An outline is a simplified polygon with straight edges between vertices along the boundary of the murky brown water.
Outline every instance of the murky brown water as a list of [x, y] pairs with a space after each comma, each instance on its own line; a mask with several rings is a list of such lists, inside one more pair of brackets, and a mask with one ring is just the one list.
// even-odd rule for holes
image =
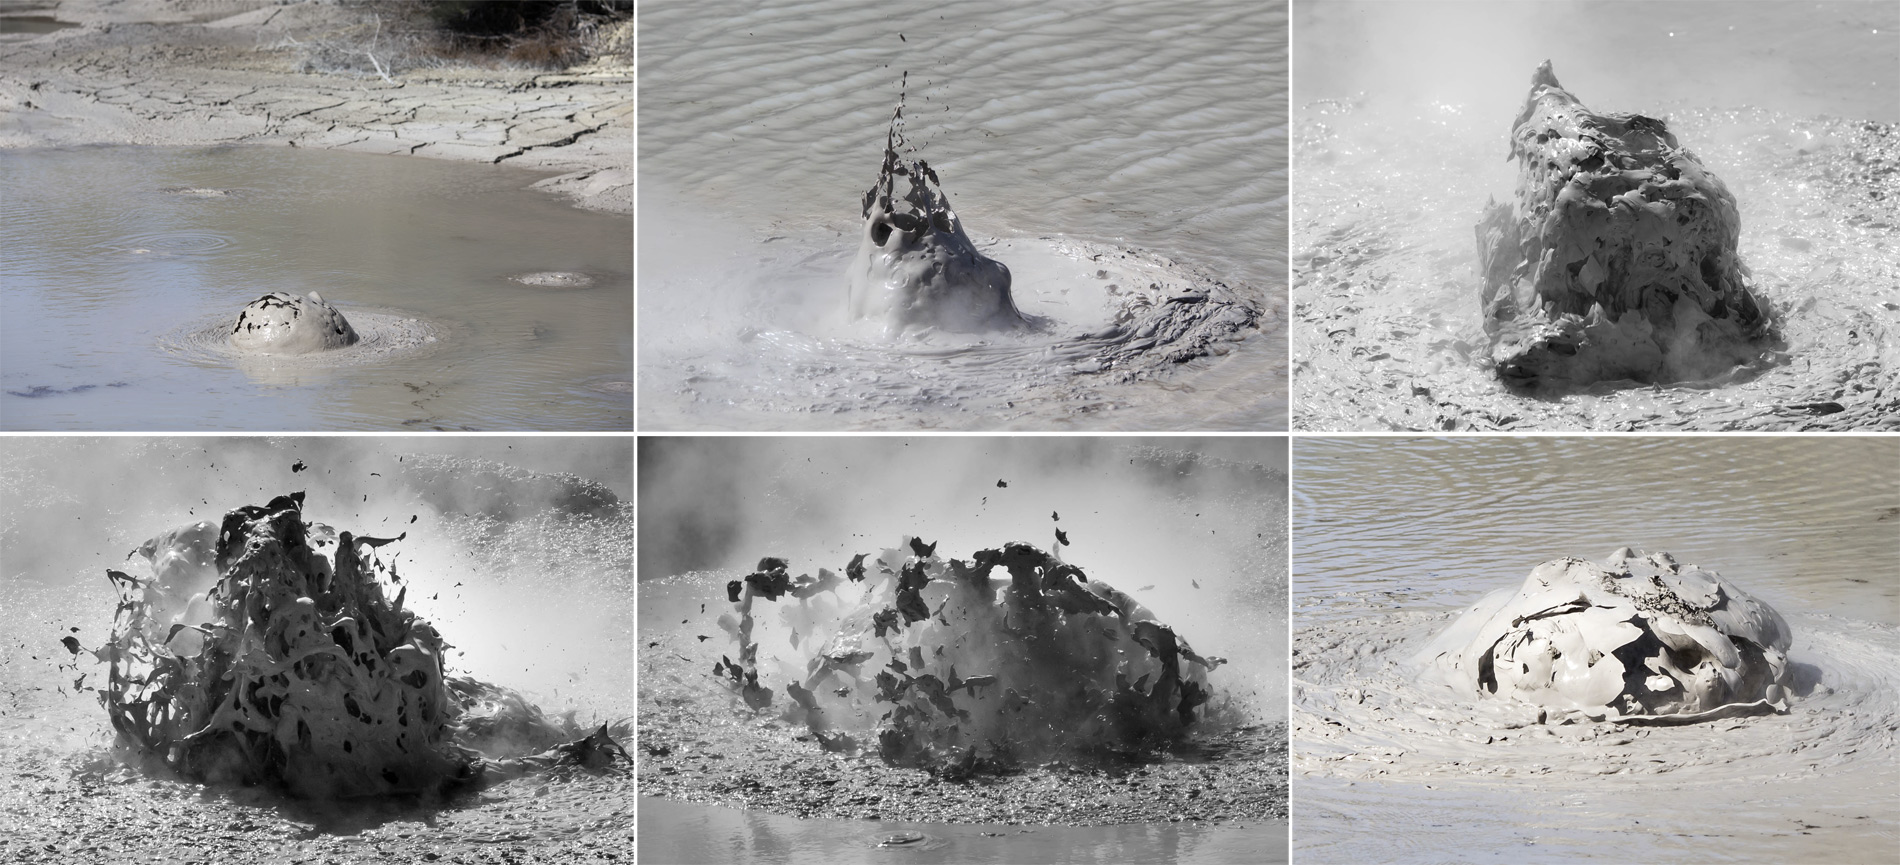
[[[523, 169], [285, 148], [93, 148], [0, 152], [0, 336], [0, 426], [12, 429], [630, 429], [632, 348], [631, 219], [577, 210], [556, 197], [524, 188], [547, 175]], [[353, 320], [419, 323], [429, 329], [404, 350], [332, 361], [236, 359], [199, 338], [265, 292], [315, 290]], [[594, 278], [588, 286], [533, 286], [511, 278], [537, 272], [575, 272]]]
[[[1865, 861], [1894, 843], [1896, 746], [1892, 722], [1900, 680], [1890, 662], [1900, 651], [1900, 439], [1724, 438], [1300, 439], [1294, 449], [1293, 789], [1298, 858], [1310, 861], [1524, 861], [1652, 855], [1658, 851], [1701, 861]], [[1720, 573], [1786, 616], [1795, 636], [1790, 658], [1805, 681], [1789, 714], [1641, 730], [1600, 724], [1516, 725], [1459, 694], [1418, 683], [1401, 662], [1487, 591], [1518, 585], [1536, 564], [1567, 554], [1599, 559], [1623, 544], [1664, 551]], [[1467, 846], [1472, 836], [1490, 839], [1484, 851]]]

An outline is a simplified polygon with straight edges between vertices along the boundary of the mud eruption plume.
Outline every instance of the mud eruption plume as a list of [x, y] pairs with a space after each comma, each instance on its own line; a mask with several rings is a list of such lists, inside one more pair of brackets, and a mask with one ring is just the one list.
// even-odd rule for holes
[[[1010, 269], [980, 253], [964, 232], [962, 221], [950, 207], [934, 170], [925, 161], [904, 158], [898, 151], [906, 144], [903, 134], [903, 99], [902, 92], [887, 132], [887, 144], [876, 182], [864, 197], [862, 212], [864, 223], [860, 249], [850, 268], [849, 306], [852, 318], [880, 318], [893, 334], [913, 325], [956, 332], [976, 332], [1014, 328], [1026, 324], [1010, 293]], [[899, 192], [899, 177], [909, 189]]]
[[1720, 180], [1679, 144], [1662, 121], [1640, 115], [1609, 115], [1592, 112], [1558, 83], [1547, 61], [1534, 74], [1525, 107], [1513, 125], [1510, 157], [1520, 162], [1515, 204], [1489, 204], [1476, 230], [1485, 330], [1491, 342], [1490, 357], [1504, 383], [1524, 390], [1555, 390], [1607, 380], [1666, 382], [1709, 379], [1758, 359], [1775, 332], [1770, 311], [1745, 285], [1746, 271], [1736, 253], [1741, 224], [1735, 200]]
[[[737, 663], [724, 656], [713, 671], [756, 710], [775, 705], [772, 683], [784, 685], [783, 718], [809, 727], [828, 751], [874, 747], [885, 762], [958, 774], [1010, 767], [1025, 760], [1157, 746], [1183, 737], [1211, 696], [1205, 675], [1225, 660], [1197, 655], [1180, 635], [1127, 595], [1039, 548], [1020, 542], [975, 552], [968, 561], [938, 557], [934, 545], [914, 538], [868, 563], [860, 553], [838, 574], [827, 569], [793, 578], [784, 560], [765, 558], [756, 572], [727, 586], [734, 609], [720, 623], [739, 643]], [[782, 619], [803, 659], [761, 672], [753, 629], [753, 603], [760, 599], [782, 603]]]
[[326, 798], [438, 792], [472, 788], [562, 764], [601, 769], [626, 756], [603, 725], [588, 736], [569, 719], [549, 719], [519, 693], [448, 673], [443, 661], [444, 641], [431, 624], [404, 608], [406, 587], [387, 594], [401, 579], [375, 550], [403, 539], [354, 536], [304, 519], [302, 492], [228, 512], [215, 528], [207, 521], [160, 535], [134, 551], [154, 563], [153, 580], [107, 571], [120, 595], [111, 642], [97, 653], [109, 664], [109, 683], [99, 696], [122, 743], [191, 780], [266, 785], [301, 798]]
[[1515, 700], [1552, 710], [1578, 711], [1591, 717], [1633, 724], [1679, 724], [1714, 718], [1787, 711], [1792, 674], [1786, 655], [1792, 636], [1780, 614], [1715, 573], [1676, 563], [1666, 552], [1643, 555], [1624, 547], [1600, 565], [1569, 557], [1538, 565], [1517, 592], [1495, 592], [1469, 609], [1415, 658], [1425, 671], [1476, 697]]

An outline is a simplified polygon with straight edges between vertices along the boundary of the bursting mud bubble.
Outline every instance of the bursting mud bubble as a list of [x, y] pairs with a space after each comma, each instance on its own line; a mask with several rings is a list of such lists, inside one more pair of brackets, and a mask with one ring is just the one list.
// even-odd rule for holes
[[1476, 229], [1485, 331], [1491, 341], [1489, 360], [1507, 386], [1529, 391], [1559, 391], [1600, 381], [1670, 382], [1713, 379], [1743, 365], [1774, 358], [1774, 320], [1767, 305], [1751, 292], [1737, 250], [1741, 232], [1741, 214], [1729, 189], [1671, 134], [1663, 120], [1635, 114], [1598, 114], [1560, 85], [1548, 60], [1535, 71], [1525, 105], [1512, 127], [1510, 152], [1520, 171], [1514, 204], [1490, 203]]
[[[934, 326], [957, 333], [1019, 328], [1026, 324], [1010, 293], [1010, 268], [978, 251], [963, 229], [961, 218], [952, 210], [935, 171], [923, 160], [899, 155], [905, 146], [903, 94], [900, 90], [899, 104], [893, 112], [876, 184], [864, 195], [862, 214], [865, 221], [859, 250], [849, 270], [851, 317], [881, 319], [892, 333], [913, 326]], [[898, 191], [899, 177], [907, 181], [908, 191]]]
[[381, 560], [376, 550], [404, 539], [359, 536], [304, 519], [302, 492], [229, 511], [219, 524], [203, 521], [158, 535], [134, 551], [153, 565], [152, 579], [107, 571], [120, 596], [110, 643], [93, 653], [109, 665], [108, 685], [98, 693], [121, 743], [141, 758], [191, 780], [212, 784], [260, 785], [306, 799], [453, 793], [563, 766], [605, 770], [627, 757], [612, 735], [626, 736], [626, 728], [583, 730], [571, 717], [549, 718], [522, 694], [448, 671], [444, 639], [430, 623], [404, 608], [406, 593], [393, 561]]
[[316, 292], [300, 295], [283, 292], [272, 292], [246, 305], [232, 326], [229, 337], [231, 346], [240, 351], [267, 354], [305, 354], [346, 347], [358, 343], [359, 337], [346, 318]]
[[[805, 725], [826, 751], [874, 750], [887, 764], [927, 768], [964, 777], [980, 769], [1002, 770], [1057, 757], [1100, 755], [1162, 746], [1185, 737], [1212, 696], [1205, 675], [1226, 661], [1197, 655], [1185, 639], [1131, 597], [1031, 544], [1017, 542], [975, 552], [968, 561], [936, 556], [935, 545], [911, 537], [905, 549], [889, 549], [870, 562], [860, 553], [838, 573], [827, 569], [793, 578], [785, 561], [767, 557], [755, 572], [727, 586], [733, 611], [719, 622], [738, 642], [738, 662], [723, 657], [713, 671], [755, 711], [778, 707], [783, 721]], [[759, 660], [754, 632], [754, 602], [760, 599], [782, 603], [781, 619], [800, 658]], [[783, 699], [769, 686], [783, 683]]]
[[1427, 675], [1471, 696], [1519, 701], [1558, 713], [1576, 712], [1594, 719], [1629, 724], [1684, 724], [1749, 715], [1788, 712], [1793, 675], [1786, 653], [1793, 640], [1788, 625], [1776, 611], [1714, 572], [1678, 563], [1666, 553], [1642, 554], [1623, 547], [1599, 565], [1570, 557], [1540, 564], [1517, 590], [1495, 592], [1470, 608], [1413, 659]]

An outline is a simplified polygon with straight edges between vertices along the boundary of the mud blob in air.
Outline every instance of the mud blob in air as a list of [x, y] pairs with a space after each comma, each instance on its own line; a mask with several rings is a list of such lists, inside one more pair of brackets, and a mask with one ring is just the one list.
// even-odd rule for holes
[[231, 347], [242, 352], [258, 354], [308, 354], [346, 347], [358, 343], [359, 337], [344, 316], [314, 291], [305, 296], [283, 292], [273, 292], [245, 305], [227, 337]]
[[[755, 711], [780, 706], [783, 720], [808, 726], [827, 751], [875, 750], [886, 763], [947, 771], [953, 776], [1061, 755], [1152, 746], [1185, 737], [1211, 695], [1206, 675], [1225, 660], [1197, 655], [1184, 638], [1135, 600], [1048, 552], [1019, 541], [974, 553], [969, 561], [937, 557], [933, 544], [911, 539], [906, 550], [886, 550], [871, 563], [860, 553], [838, 574], [822, 567], [816, 577], [792, 577], [783, 559], [765, 558], [756, 572], [727, 586], [734, 609], [719, 622], [739, 642], [738, 661], [723, 657], [713, 672]], [[795, 653], [791, 658], [761, 659], [754, 635], [754, 601], [778, 601]], [[773, 685], [782, 685], [785, 700], [776, 702]]]
[[1717, 574], [1677, 563], [1666, 553], [1642, 555], [1625, 547], [1600, 564], [1569, 557], [1540, 564], [1517, 590], [1495, 592], [1467, 610], [1414, 658], [1425, 674], [1479, 698], [1513, 700], [1549, 709], [1580, 711], [1592, 717], [1633, 724], [1679, 724], [1714, 718], [1786, 712], [1792, 676], [1786, 653], [1791, 643], [1790, 629], [1778, 613]]
[[897, 149], [904, 144], [902, 96], [887, 133], [887, 146], [875, 185], [865, 194], [862, 211], [864, 221], [860, 249], [849, 270], [849, 301], [851, 317], [881, 319], [893, 334], [910, 327], [933, 327], [947, 331], [968, 333], [1018, 328], [1026, 324], [1010, 293], [1011, 277], [1008, 267], [981, 254], [969, 239], [957, 214], [951, 209], [934, 170], [924, 161], [901, 157]]
[[1735, 200], [1720, 180], [1678, 143], [1662, 121], [1644, 116], [1597, 114], [1560, 86], [1548, 61], [1535, 70], [1527, 103], [1513, 125], [1510, 156], [1520, 164], [1514, 204], [1490, 203], [1476, 229], [1485, 330], [1491, 342], [1490, 359], [1505, 384], [1522, 390], [1557, 391], [1598, 381], [1629, 380], [1656, 383], [1710, 379], [1759, 359], [1775, 335], [1770, 309], [1745, 286], [1746, 271], [1736, 254], [1741, 225]]
[[100, 697], [122, 745], [186, 778], [207, 783], [262, 784], [302, 798], [335, 798], [475, 789], [543, 769], [572, 764], [598, 770], [627, 757], [603, 726], [588, 735], [569, 721], [552, 721], [517, 692], [446, 672], [443, 639], [431, 624], [403, 608], [406, 588], [388, 599], [395, 571], [377, 559], [375, 548], [402, 540], [360, 537], [303, 519], [301, 492], [228, 512], [220, 524], [201, 522], [156, 536], [135, 551], [153, 564], [155, 579], [143, 580], [116, 570], [106, 573], [120, 593], [111, 642], [96, 653], [111, 667]]

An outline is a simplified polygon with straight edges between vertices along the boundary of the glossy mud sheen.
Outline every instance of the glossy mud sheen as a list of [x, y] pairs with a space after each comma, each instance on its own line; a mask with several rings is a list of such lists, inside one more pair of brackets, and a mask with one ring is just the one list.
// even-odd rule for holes
[[[1891, 727], [1900, 681], [1890, 662], [1900, 647], [1900, 446], [1891, 439], [1539, 439], [1300, 441], [1294, 455], [1293, 798], [1300, 860], [1330, 862], [1381, 861], [1616, 859], [1665, 853], [1703, 861], [1869, 861], [1885, 855], [1896, 833], [1896, 745]], [[1420, 679], [1408, 662], [1472, 603], [1495, 588], [1516, 586], [1538, 563], [1570, 554], [1599, 560], [1623, 545], [1670, 551], [1679, 562], [1710, 568], [1782, 614], [1790, 629], [1791, 712], [1668, 727], [1631, 727], [1603, 722], [1537, 723], [1537, 707], [1473, 697]], [[1492, 840], [1484, 851], [1468, 846], [1474, 835]]]
[[[869, 17], [861, 4], [815, 1], [790, 14], [725, 3], [654, 7], [641, 20], [642, 66], [642, 417], [642, 428], [781, 428], [1269, 429], [1284, 427], [1285, 9], [1277, 4], [1219, 2], [1163, 9], [1145, 3], [1041, 8], [1000, 2], [888, 9]], [[861, 240], [863, 190], [876, 178], [892, 108], [907, 70], [906, 137], [931, 164], [979, 252], [1008, 266], [1017, 307], [1047, 326], [1019, 334], [888, 338], [876, 322], [848, 322], [848, 269]], [[1166, 357], [1182, 341], [1150, 333], [1101, 338], [1103, 307], [1205, 303], [1216, 281], [1258, 311], [1257, 321], [1227, 327], [1242, 337], [1178, 364]]]
[[[0, 189], [4, 189], [0, 377], [0, 426], [12, 429], [625, 429], [631, 425], [631, 224], [625, 217], [586, 212], [526, 187], [547, 175], [523, 169], [285, 148], [91, 148], [0, 152]], [[365, 338], [358, 346], [292, 358], [244, 356], [222, 340], [243, 306], [272, 291], [321, 292]]]

